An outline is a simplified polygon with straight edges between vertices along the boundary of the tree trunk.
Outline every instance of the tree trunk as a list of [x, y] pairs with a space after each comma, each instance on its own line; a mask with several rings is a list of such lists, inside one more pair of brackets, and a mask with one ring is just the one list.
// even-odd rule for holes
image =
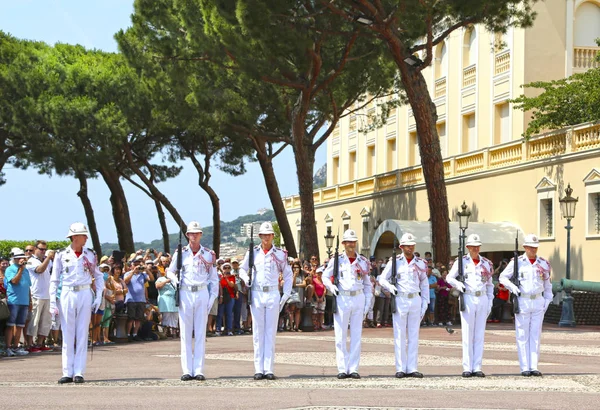
[[111, 193], [110, 199], [112, 207], [114, 221], [117, 232], [119, 246], [120, 250], [130, 253], [135, 251], [129, 209], [122, 185], [119, 178], [119, 174], [114, 170], [107, 167], [100, 167], [98, 171], [100, 172]]
[[292, 111], [292, 127], [293, 145], [299, 188], [299, 194], [301, 206], [301, 233], [303, 244], [301, 247], [303, 252], [299, 256], [302, 260], [314, 255], [319, 256], [319, 250], [314, 206], [313, 187], [313, 172], [315, 157], [315, 153], [312, 147], [312, 140], [306, 137], [306, 128], [305, 121], [307, 113], [307, 108], [310, 104], [310, 92], [304, 90], [300, 95]]
[[168, 230], [166, 222], [165, 214], [162, 207], [161, 203], [158, 199], [154, 198], [154, 202], [156, 207], [158, 217], [161, 229], [163, 240], [163, 253], [170, 253], [170, 243]]
[[258, 161], [261, 167], [267, 190], [280, 230], [284, 243], [289, 255], [295, 258], [298, 256], [296, 251], [294, 237], [288, 220], [276, 177], [274, 171], [271, 158], [268, 155], [264, 141], [252, 139], [254, 143]]
[[432, 251], [434, 260], [446, 263], [451, 259], [448, 202], [444, 174], [443, 162], [436, 125], [437, 117], [436, 107], [431, 98], [424, 78], [421, 71], [409, 66], [403, 61], [407, 56], [397, 38], [393, 37], [386, 40], [401, 74], [401, 80], [415, 118], [423, 173], [426, 185], [431, 223], [432, 241]]
[[210, 176], [208, 172], [210, 161], [210, 157], [205, 157], [205, 167], [203, 167], [195, 156], [193, 151], [185, 147], [183, 147], [191, 160], [198, 173], [198, 184], [208, 195], [212, 205], [213, 211], [213, 249], [217, 256], [219, 255], [220, 247], [220, 199], [216, 193], [209, 184]]
[[[151, 179], [150, 179], [142, 172], [133, 159], [130, 148], [126, 146], [124, 149], [130, 169], [135, 173], [149, 190], [155, 200], [159, 200], [160, 202], [167, 210], [184, 233], [186, 232], [186, 225], [182, 218], [176, 209], [163, 193], [159, 190]], [[145, 165], [149, 168], [149, 163]]]
[[84, 172], [77, 169], [76, 174], [80, 184], [80, 189], [77, 193], [77, 195], [80, 199], [83, 205], [94, 250], [98, 256], [98, 261], [102, 255], [102, 250], [94, 214], [94, 212], [88, 193], [87, 179]]

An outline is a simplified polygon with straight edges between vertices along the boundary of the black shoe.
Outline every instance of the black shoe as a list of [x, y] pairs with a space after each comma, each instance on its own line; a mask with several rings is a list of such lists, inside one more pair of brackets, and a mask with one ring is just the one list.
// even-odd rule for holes
[[195, 380], [200, 381], [204, 381], [206, 380], [204, 375], [199, 374], [194, 377]]
[[348, 375], [345, 373], [338, 373], [337, 378], [340, 379], [344, 379], [348, 378]]
[[415, 371], [415, 372], [410, 373], [406, 376], [408, 377], [417, 378], [423, 378], [423, 374], [419, 372]]
[[84, 378], [81, 376], [75, 376], [73, 381], [75, 382], [73, 383], [79, 383], [77, 384], [84, 383]]
[[359, 379], [362, 377], [356, 372], [354, 372], [350, 374], [350, 377], [353, 379]]
[[268, 380], [275, 380], [277, 379], [275, 375], [271, 373], [270, 373], [265, 376], [265, 378]]
[[396, 372], [395, 377], [398, 378], [402, 378], [406, 377], [406, 374], [403, 372]]
[[533, 374], [532, 373], [531, 371], [525, 371], [521, 372], [521, 375], [525, 377], [529, 377]]
[[143, 341], [143, 340], [139, 335], [135, 335], [137, 336], [134, 336], [132, 340], [135, 341]]
[[193, 379], [193, 377], [192, 376], [188, 374], [185, 374], [181, 376], [180, 380], [183, 381], [189, 381]]
[[253, 380], [262, 380], [264, 377], [265, 376], [261, 373], [256, 373], [253, 378], [255, 379]]
[[475, 371], [477, 372], [473, 372], [473, 375], [477, 377], [483, 377], [481, 378], [485, 377], [485, 374], [481, 371]]
[[542, 377], [542, 373], [541, 372], [537, 370], [533, 370], [532, 372], [531, 370], [531, 375], [537, 377]]
[[71, 383], [73, 382], [73, 378], [71, 377], [61, 377], [63, 378], [59, 379], [58, 384], [62, 384]]
[[471, 372], [465, 371], [462, 373], [462, 377], [465, 378], [469, 378], [473, 376], [473, 374]]

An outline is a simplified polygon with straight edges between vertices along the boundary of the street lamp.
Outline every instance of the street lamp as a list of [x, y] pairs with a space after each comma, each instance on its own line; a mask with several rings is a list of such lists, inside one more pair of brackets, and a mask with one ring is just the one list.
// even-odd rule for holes
[[333, 245], [334, 236], [332, 235], [331, 226], [328, 226], [326, 235], [324, 235], [324, 237], [327, 249], [328, 258], [331, 258], [331, 249]]
[[459, 226], [460, 230], [459, 241], [459, 249], [463, 255], [464, 254], [465, 240], [465, 232], [468, 228], [468, 224], [471, 213], [467, 208], [465, 200], [461, 206], [462, 211], [458, 212], [457, 215], [459, 219]]
[[412, 67], [418, 67], [424, 63], [420, 58], [414, 55], [410, 55], [403, 60], [404, 62]]
[[[566, 196], [559, 200], [561, 209], [562, 217], [568, 220], [565, 228], [567, 231], [567, 245], [566, 268], [566, 279], [570, 281], [570, 232], [572, 228], [570, 220], [574, 218], [576, 206], [578, 199], [571, 196], [573, 190], [568, 183], [568, 186], [565, 190]], [[573, 298], [571, 294], [571, 287], [568, 283], [564, 290], [565, 294], [562, 301], [562, 307], [561, 318], [559, 322], [559, 327], [575, 327], [576, 324], [574, 316], [573, 303]]]

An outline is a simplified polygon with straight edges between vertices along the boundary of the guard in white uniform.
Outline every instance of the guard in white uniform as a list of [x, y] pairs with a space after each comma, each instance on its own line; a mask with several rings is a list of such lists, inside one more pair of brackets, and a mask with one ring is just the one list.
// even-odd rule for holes
[[[360, 360], [362, 327], [362, 322], [368, 313], [373, 295], [373, 290], [369, 275], [370, 271], [370, 263], [364, 256], [357, 254], [356, 249], [358, 238], [354, 230], [349, 229], [344, 232], [342, 244], [346, 250], [339, 255], [339, 270], [338, 275], [339, 287], [334, 284], [334, 258], [330, 259], [329, 263], [322, 276], [323, 285], [337, 298], [337, 310], [334, 314], [334, 324], [337, 368], [338, 366], [338, 379], [344, 379], [348, 377], [355, 379], [361, 379], [358, 372]], [[350, 324], [350, 349], [348, 352], [347, 345], [348, 327]]]
[[[86, 226], [82, 223], [74, 223], [70, 226], [68, 236], [72, 244], [55, 255], [50, 284], [50, 311], [53, 318], [59, 312], [63, 336], [62, 355], [62, 368], [63, 377], [57, 382], [61, 384], [73, 382], [80, 383], [84, 382], [83, 374], [85, 374], [89, 326], [92, 312], [96, 312], [103, 298], [104, 284], [103, 274], [99, 271], [96, 255], [93, 250], [84, 247], [89, 234]], [[62, 279], [62, 290], [59, 305], [56, 298], [57, 289]], [[94, 295], [93, 287], [97, 290]]]
[[494, 287], [492, 282], [493, 266], [491, 261], [479, 255], [481, 244], [478, 234], [470, 234], [467, 239], [466, 246], [469, 252], [463, 259], [465, 283], [457, 282], [458, 268], [458, 262], [454, 263], [447, 277], [447, 282], [453, 287], [464, 293], [464, 298], [466, 309], [460, 312], [461, 318], [461, 327], [463, 351], [463, 377], [486, 377], [481, 370], [484, 345], [484, 337], [487, 318], [490, 314], [494, 298], [493, 291]]
[[514, 294], [518, 295], [520, 313], [515, 315], [516, 338], [521, 374], [526, 377], [543, 375], [538, 369], [541, 334], [544, 315], [553, 298], [551, 279], [551, 267], [549, 261], [536, 255], [539, 245], [539, 240], [536, 235], [531, 234], [526, 236], [523, 246], [526, 252], [518, 258], [519, 266], [518, 272], [520, 283], [519, 289], [510, 281], [514, 274], [514, 259], [510, 261], [505, 270], [501, 273], [499, 281]]
[[408, 377], [422, 378], [423, 374], [417, 371], [420, 323], [428, 307], [430, 300], [429, 284], [427, 274], [427, 262], [423, 259], [414, 256], [416, 241], [413, 235], [405, 232], [400, 241], [401, 254], [396, 257], [396, 286], [389, 283], [392, 276], [392, 260], [388, 263], [378, 279], [380, 285], [386, 288], [395, 296], [397, 309], [393, 314], [393, 320], [396, 372], [395, 377], [399, 378]]
[[[254, 247], [254, 268], [251, 273], [251, 282], [248, 274], [249, 266], [249, 251], [247, 251], [240, 267], [239, 277], [251, 288], [251, 305], [255, 372], [254, 379], [259, 380], [265, 378], [269, 380], [275, 380], [274, 370], [275, 344], [279, 313], [284, 306], [291, 293], [293, 275], [287, 257], [287, 252], [273, 245], [274, 231], [271, 222], [265, 222], [260, 226], [259, 233], [261, 244]], [[279, 272], [283, 272], [283, 296], [279, 292]]]
[[[179, 317], [181, 344], [181, 363], [183, 374], [180, 380], [185, 381], [195, 380], [204, 381], [205, 346], [208, 315], [211, 307], [218, 296], [219, 288], [215, 252], [200, 245], [202, 230], [198, 222], [192, 221], [187, 225], [186, 234], [189, 245], [182, 247], [182, 265], [179, 277], [180, 282], [179, 289]], [[177, 270], [178, 251], [176, 251], [167, 270], [167, 276], [175, 287], [178, 283]], [[194, 335], [194, 347], [192, 350], [192, 335]]]

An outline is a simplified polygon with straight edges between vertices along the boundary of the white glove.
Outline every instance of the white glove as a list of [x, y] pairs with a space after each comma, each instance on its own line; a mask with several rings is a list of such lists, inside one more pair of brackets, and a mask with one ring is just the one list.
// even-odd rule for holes
[[279, 311], [280, 313], [283, 309], [286, 303], [290, 296], [285, 294], [281, 297], [279, 307]]
[[55, 301], [51, 301], [50, 303], [50, 307], [49, 309], [51, 316], [55, 317], [59, 312]]
[[512, 287], [511, 292], [517, 296], [519, 296], [521, 292], [520, 291], [517, 287], [513, 285], [513, 289]]
[[427, 311], [428, 307], [428, 304], [424, 303], [422, 303], [421, 314], [420, 319], [421, 317], [421, 321], [422, 320], [424, 316]]
[[397, 296], [398, 292], [396, 288], [395, 287], [391, 287], [389, 290], [390, 292], [393, 296]]
[[462, 282], [458, 282], [455, 287], [458, 290], [462, 293], [466, 292], [465, 291], [465, 286]]
[[334, 295], [334, 296], [338, 296], [339, 294], [339, 290], [337, 286], [333, 284], [332, 283], [330, 290]]
[[97, 311], [100, 305], [100, 301], [96, 300], [95, 299], [91, 306], [92, 313], [95, 314]]
[[544, 308], [544, 312], [546, 312], [548, 308], [550, 303], [551, 303], [551, 300], [547, 299], [545, 299]]

